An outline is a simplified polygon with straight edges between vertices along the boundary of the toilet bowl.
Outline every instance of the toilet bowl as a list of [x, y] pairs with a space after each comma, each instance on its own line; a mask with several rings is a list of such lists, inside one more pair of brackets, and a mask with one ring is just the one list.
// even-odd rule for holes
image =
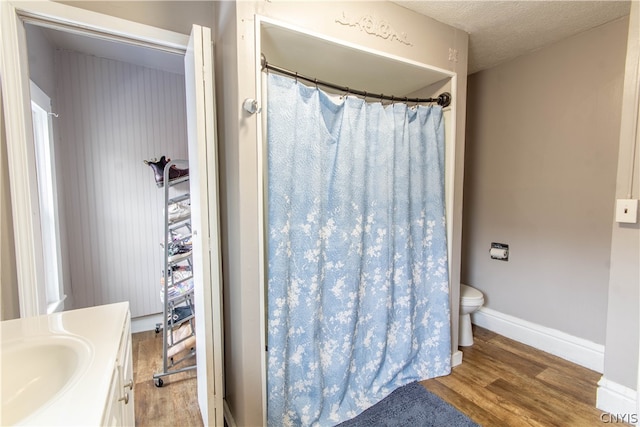
[[459, 346], [469, 346], [473, 345], [473, 337], [470, 314], [479, 309], [484, 303], [484, 298], [482, 293], [478, 290], [470, 286], [461, 283], [460, 288], [460, 305], [459, 328]]

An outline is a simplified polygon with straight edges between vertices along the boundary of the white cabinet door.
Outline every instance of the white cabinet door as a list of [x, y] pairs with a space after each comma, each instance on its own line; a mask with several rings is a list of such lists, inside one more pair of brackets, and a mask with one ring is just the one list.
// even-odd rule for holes
[[135, 420], [133, 386], [132, 347], [132, 343], [130, 323], [130, 319], [128, 314], [123, 327], [119, 345], [112, 377], [109, 392], [104, 411], [103, 420], [103, 425], [112, 427], [135, 426]]
[[199, 404], [205, 425], [223, 426], [223, 390], [222, 379], [223, 359], [221, 279], [219, 231], [218, 179], [216, 130], [211, 33], [209, 28], [194, 25], [185, 57], [185, 72], [187, 104], [188, 138], [192, 223], [193, 266], [197, 339], [196, 354], [198, 371], [197, 379]]
[[119, 377], [120, 375], [117, 367], [113, 372], [109, 393], [105, 408], [102, 425], [110, 427], [119, 427], [123, 426], [123, 414], [121, 402], [119, 401], [120, 395], [120, 382]]
[[121, 345], [117, 362], [120, 375], [119, 390], [120, 397], [119, 397], [122, 408], [122, 426], [135, 426], [135, 418], [134, 387], [132, 357], [132, 342], [130, 321], [127, 317], [121, 339]]

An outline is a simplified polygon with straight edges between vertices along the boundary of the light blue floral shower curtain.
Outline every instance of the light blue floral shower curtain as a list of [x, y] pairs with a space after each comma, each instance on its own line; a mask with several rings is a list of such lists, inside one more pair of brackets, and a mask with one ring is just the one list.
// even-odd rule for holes
[[287, 77], [268, 74], [268, 379], [268, 421], [270, 426], [330, 426], [351, 418], [407, 383], [450, 373], [450, 322], [444, 194], [444, 126], [441, 106], [420, 106], [412, 109], [401, 103], [387, 106], [353, 97], [332, 96]]

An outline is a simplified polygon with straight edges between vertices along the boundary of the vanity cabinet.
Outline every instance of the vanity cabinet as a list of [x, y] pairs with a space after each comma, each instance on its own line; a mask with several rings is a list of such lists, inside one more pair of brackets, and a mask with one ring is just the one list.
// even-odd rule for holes
[[123, 415], [123, 408], [119, 399], [121, 393], [120, 392], [119, 374], [117, 370], [114, 370], [107, 402], [104, 419], [102, 425], [113, 427], [125, 425]]
[[111, 379], [110, 387], [105, 409], [102, 425], [115, 427], [120, 426], [135, 426], [135, 421], [133, 380], [132, 347], [130, 319], [127, 315], [120, 339], [120, 342]]
[[131, 326], [129, 302], [111, 304], [39, 316], [34, 316], [0, 322], [0, 359], [3, 363], [3, 373], [0, 377], [2, 396], [0, 410], [0, 425], [44, 425], [52, 427], [91, 426], [135, 426]]

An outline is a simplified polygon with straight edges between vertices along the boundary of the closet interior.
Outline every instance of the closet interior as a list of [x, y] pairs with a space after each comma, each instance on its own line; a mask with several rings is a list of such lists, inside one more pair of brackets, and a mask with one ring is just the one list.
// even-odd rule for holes
[[164, 285], [166, 224], [165, 215], [168, 211], [166, 192], [156, 186], [153, 171], [142, 161], [165, 156], [169, 159], [187, 159], [188, 155], [184, 65], [184, 55], [31, 24], [26, 24], [30, 79], [51, 98], [52, 114], [51, 163], [57, 190], [53, 196], [55, 208], [52, 213], [58, 228], [58, 259], [65, 310], [76, 309], [129, 300], [134, 327], [138, 319], [139, 329], [152, 329], [163, 313], [166, 289]]

